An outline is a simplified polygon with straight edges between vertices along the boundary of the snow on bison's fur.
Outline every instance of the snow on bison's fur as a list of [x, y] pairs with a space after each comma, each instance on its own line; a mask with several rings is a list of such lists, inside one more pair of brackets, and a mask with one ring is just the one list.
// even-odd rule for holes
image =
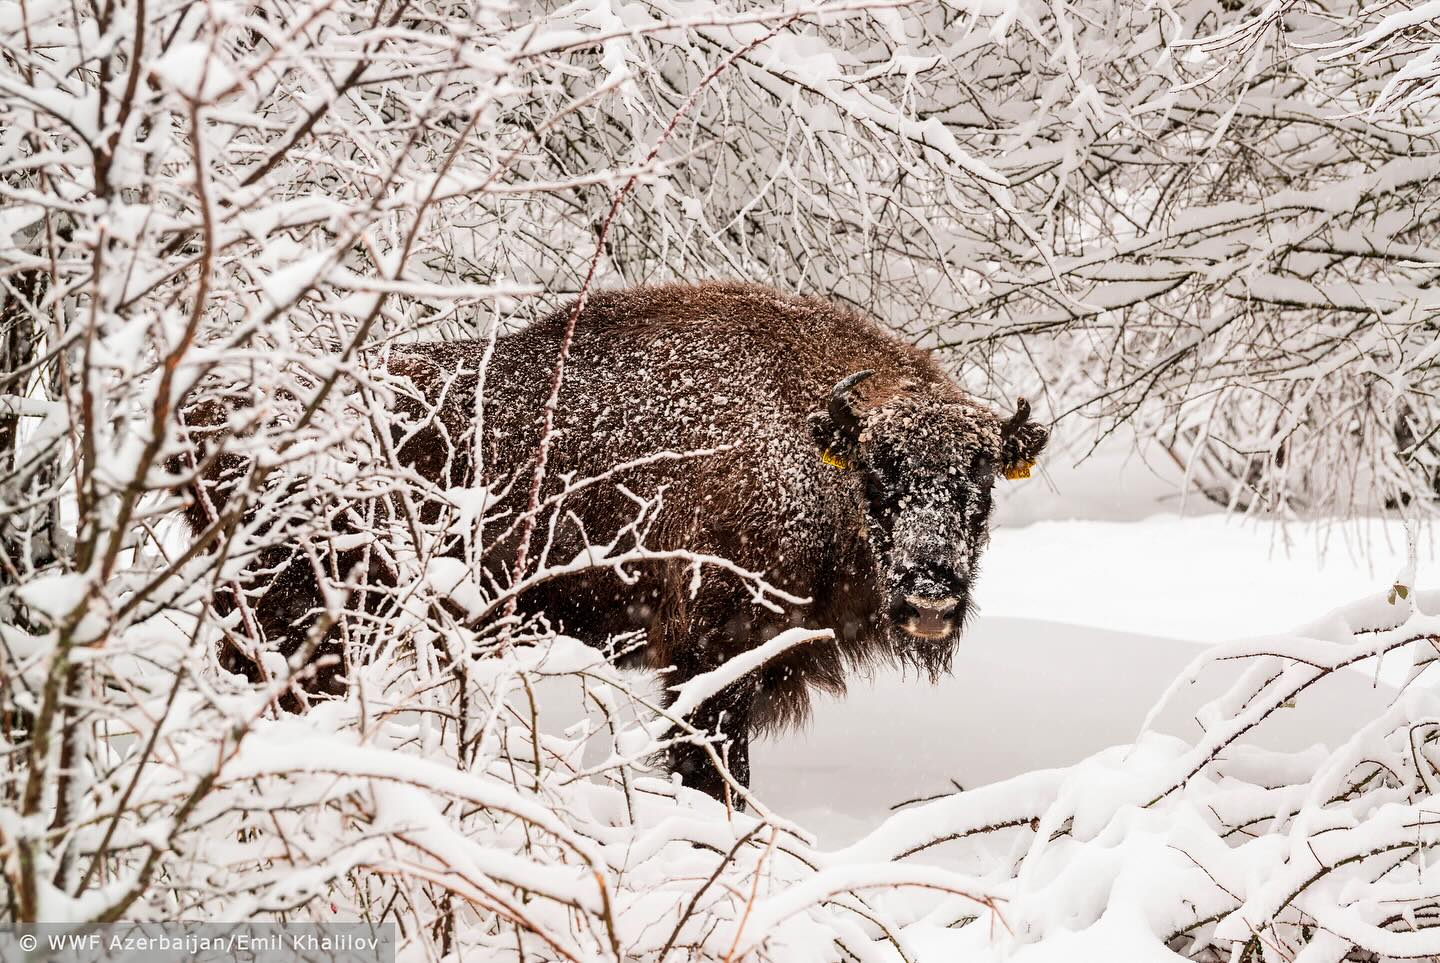
[[[731, 775], [747, 782], [749, 735], [803, 718], [812, 688], [842, 692], [846, 670], [886, 661], [913, 664], [933, 677], [947, 670], [965, 618], [984, 545], [995, 477], [1023, 472], [1047, 442], [1047, 429], [1029, 421], [1025, 403], [1007, 420], [962, 392], [928, 356], [833, 303], [748, 284], [707, 282], [595, 293], [575, 317], [573, 305], [494, 343], [481, 393], [475, 383], [488, 347], [485, 341], [432, 342], [391, 347], [386, 367], [401, 382], [393, 426], [401, 460], [441, 487], [507, 486], [511, 524], [498, 523], [482, 564], [500, 585], [510, 582], [526, 527], [512, 522], [529, 504], [546, 405], [566, 329], [574, 321], [540, 499], [543, 504], [566, 484], [660, 452], [713, 452], [641, 465], [574, 492], [532, 526], [526, 562], [574, 560], [588, 542], [614, 553], [637, 547], [637, 499], [662, 499], [642, 529], [644, 549], [719, 555], [807, 603], [766, 608], [741, 576], [710, 565], [696, 587], [690, 562], [660, 561], [627, 567], [633, 582], [601, 568], [541, 583], [518, 600], [521, 614], [543, 613], [553, 626], [599, 647], [628, 632], [643, 639], [627, 658], [669, 672], [669, 684], [679, 684], [795, 625], [831, 629], [835, 638], [792, 648], [706, 702], [689, 718], [698, 728], [721, 733]], [[280, 652], [292, 651], [314, 622], [320, 597], [309, 559], [297, 559], [257, 595], [252, 622]], [[718, 795], [725, 784], [702, 747], [673, 748], [669, 762], [687, 784]], [[226, 483], [212, 474], [209, 500], [223, 503]], [[474, 463], [475, 425], [481, 425], [479, 474]]]

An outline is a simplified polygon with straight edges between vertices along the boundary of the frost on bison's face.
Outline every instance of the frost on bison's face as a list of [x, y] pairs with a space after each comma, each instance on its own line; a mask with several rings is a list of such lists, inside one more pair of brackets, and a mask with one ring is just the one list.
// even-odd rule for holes
[[881, 577], [886, 627], [896, 653], [934, 676], [948, 670], [953, 648], [965, 624], [982, 553], [988, 541], [993, 485], [997, 475], [1016, 477], [1026, 472], [1049, 438], [1044, 427], [1028, 422], [1028, 406], [1022, 401], [1014, 417], [1002, 424], [989, 409], [972, 402], [928, 393], [923, 387], [907, 385], [891, 397], [866, 406], [855, 398], [855, 388], [870, 375], [861, 371], [836, 385], [827, 411], [811, 417], [816, 440], [833, 463], [857, 474], [863, 499], [865, 534]]

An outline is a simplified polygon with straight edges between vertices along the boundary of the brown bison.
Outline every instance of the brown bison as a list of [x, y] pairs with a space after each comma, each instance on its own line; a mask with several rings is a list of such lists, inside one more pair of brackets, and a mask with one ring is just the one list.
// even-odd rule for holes
[[[677, 685], [794, 626], [832, 629], [835, 638], [787, 651], [704, 704], [689, 719], [698, 728], [720, 734], [731, 775], [747, 783], [749, 734], [803, 718], [812, 689], [842, 692], [847, 669], [885, 662], [911, 664], [935, 676], [949, 669], [987, 537], [995, 477], [1022, 474], [1047, 442], [1047, 429], [1029, 421], [1026, 403], [1007, 421], [960, 390], [925, 353], [898, 341], [869, 320], [826, 301], [737, 282], [647, 287], [594, 294], [576, 316], [571, 306], [498, 341], [427, 342], [392, 348], [384, 364], [400, 382], [392, 428], [401, 460], [439, 488], [487, 486], [504, 494], [483, 555], [484, 580], [503, 591], [517, 571], [573, 560], [587, 547], [722, 556], [805, 603], [758, 605], [752, 583], [732, 570], [710, 566], [696, 585], [692, 563], [673, 557], [626, 567], [625, 579], [610, 568], [596, 568], [538, 583], [517, 598], [518, 614], [542, 615], [552, 626], [598, 647], [639, 633], [627, 659], [662, 671]], [[268, 557], [253, 619], [268, 644], [288, 653], [312, 629], [320, 599], [310, 559]], [[685, 744], [671, 750], [669, 763], [687, 784], [719, 796], [726, 784], [703, 747]], [[573, 321], [541, 490], [531, 491], [556, 363]], [[209, 505], [224, 504], [225, 478], [244, 465], [220, 459], [210, 473]], [[529, 526], [523, 518], [536, 495], [546, 513]], [[192, 525], [206, 520], [192, 507]]]

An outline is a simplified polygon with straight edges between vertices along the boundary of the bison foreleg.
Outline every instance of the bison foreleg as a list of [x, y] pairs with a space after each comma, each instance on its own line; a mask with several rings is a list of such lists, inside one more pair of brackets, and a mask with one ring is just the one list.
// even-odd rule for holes
[[[721, 757], [734, 781], [748, 789], [750, 776], [749, 745], [750, 717], [754, 686], [753, 680], [746, 678], [731, 685], [706, 701], [687, 718], [687, 722], [704, 735], [719, 735], [721, 740], [710, 743], [709, 748]], [[707, 746], [690, 742], [673, 744], [668, 753], [669, 770], [680, 775], [683, 784], [721, 800], [725, 798], [727, 782], [715, 765]], [[740, 800], [731, 800], [737, 807], [741, 807]]]

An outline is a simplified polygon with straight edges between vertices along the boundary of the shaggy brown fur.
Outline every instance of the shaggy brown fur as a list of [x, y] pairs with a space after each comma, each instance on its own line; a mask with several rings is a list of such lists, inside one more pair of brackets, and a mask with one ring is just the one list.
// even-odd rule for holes
[[[935, 675], [947, 668], [986, 537], [990, 480], [1009, 465], [1032, 460], [1046, 441], [1045, 429], [1021, 419], [1005, 422], [957, 388], [927, 355], [892, 338], [870, 321], [827, 302], [736, 282], [605, 291], [591, 297], [578, 319], [558, 405], [544, 498], [556, 497], [564, 484], [658, 452], [720, 451], [636, 468], [567, 496], [553, 533], [548, 513], [539, 520], [528, 553], [532, 565], [569, 561], [588, 545], [637, 546], [635, 498], [664, 500], [643, 534], [644, 548], [722, 555], [808, 603], [778, 614], [754, 604], [748, 587], [731, 573], [709, 568], [694, 593], [689, 564], [651, 563], [631, 585], [605, 569], [547, 582], [521, 599], [522, 612], [543, 614], [558, 628], [598, 646], [624, 633], [644, 633], [636, 658], [678, 684], [794, 625], [834, 629], [835, 641], [793, 649], [704, 706], [691, 721], [728, 737], [730, 770], [742, 783], [748, 779], [748, 734], [803, 718], [813, 689], [843, 692], [846, 669], [907, 661]], [[524, 510], [557, 355], [571, 308], [496, 341], [477, 418], [475, 387], [485, 342], [422, 343], [391, 349], [389, 371], [408, 379], [419, 399], [396, 404], [394, 429], [402, 460], [442, 487], [510, 486], [503, 504], [512, 521]], [[297, 637], [308, 590], [318, 600], [308, 566], [294, 565], [256, 616], [268, 638]], [[896, 627], [905, 598], [958, 598], [939, 641], [917, 639]], [[670, 761], [687, 783], [719, 795], [723, 783], [700, 751], [682, 747]], [[502, 522], [484, 563], [491, 578], [508, 583], [521, 525]], [[863, 369], [875, 372], [847, 396], [856, 423], [836, 425], [830, 394], [838, 382]], [[476, 422], [483, 423], [479, 466], [472, 457]]]

